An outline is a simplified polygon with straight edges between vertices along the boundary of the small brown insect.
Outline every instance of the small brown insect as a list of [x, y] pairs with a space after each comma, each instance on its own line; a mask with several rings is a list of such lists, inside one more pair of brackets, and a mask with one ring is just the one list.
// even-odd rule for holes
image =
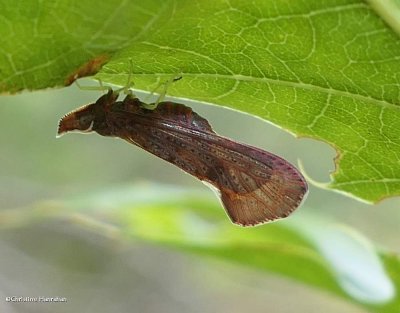
[[59, 123], [58, 136], [70, 131], [89, 132], [96, 132], [102, 136], [119, 137], [177, 166], [186, 172], [217, 188], [227, 213], [234, 223], [244, 226], [251, 226], [286, 217], [300, 205], [307, 191], [306, 181], [296, 168], [283, 159], [273, 154], [251, 146], [235, 142], [216, 134], [206, 120], [184, 105], [171, 102], [162, 102], [153, 110], [145, 109], [141, 101], [130, 94], [122, 101], [117, 101], [119, 92], [111, 90], [93, 103], [82, 107], [64, 116]]

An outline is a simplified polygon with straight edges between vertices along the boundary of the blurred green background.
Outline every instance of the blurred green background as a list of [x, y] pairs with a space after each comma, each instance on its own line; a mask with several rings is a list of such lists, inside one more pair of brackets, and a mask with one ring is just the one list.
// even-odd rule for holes
[[[270, 312], [278, 313], [291, 312], [324, 312], [360, 313], [365, 311], [328, 294], [275, 274], [268, 274], [213, 259], [180, 253], [163, 246], [123, 240], [105, 235], [81, 224], [57, 218], [28, 223], [14, 228], [18, 221], [8, 220], [0, 215], [1, 230], [0, 241], [0, 296], [59, 296], [67, 298], [68, 303], [38, 304], [0, 302], [0, 312], [161, 312]], [[68, 134], [59, 139], [55, 138], [58, 119], [71, 110], [97, 99], [100, 93], [79, 90], [74, 86], [67, 88], [0, 97], [0, 210], [29, 208], [42, 201], [73, 198], [138, 183], [144, 185], [154, 183], [174, 186], [179, 189], [199, 189], [213, 197], [213, 193], [200, 182], [171, 165], [121, 140], [92, 135]], [[208, 119], [216, 132], [227, 137], [259, 147], [283, 157], [295, 164], [300, 158], [308, 175], [318, 181], [329, 181], [329, 172], [333, 170], [335, 151], [324, 143], [305, 138], [296, 139], [290, 134], [256, 118], [218, 107], [186, 102], [198, 113]], [[347, 224], [366, 236], [379, 247], [400, 253], [398, 229], [400, 199], [388, 199], [376, 205], [367, 205], [340, 194], [310, 186], [310, 193], [305, 203], [290, 219], [306, 214]], [[155, 188], [154, 199], [158, 196]], [[284, 220], [276, 223], [288, 223]]]

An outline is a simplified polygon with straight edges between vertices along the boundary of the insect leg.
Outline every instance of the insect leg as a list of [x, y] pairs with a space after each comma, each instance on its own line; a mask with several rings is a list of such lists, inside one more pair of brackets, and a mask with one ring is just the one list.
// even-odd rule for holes
[[112, 89], [111, 87], [103, 85], [101, 80], [99, 79], [97, 79], [99, 83], [99, 86], [83, 86], [79, 84], [78, 80], [75, 81], [75, 83], [79, 89], [84, 90], [104, 91], [108, 91], [107, 92]]
[[151, 109], [155, 109], [159, 103], [163, 101], [167, 93], [168, 89], [172, 84], [173, 83], [183, 78], [181, 77], [183, 76], [173, 75], [168, 80], [163, 82], [159, 81], [156, 86], [151, 92], [145, 99], [145, 102], [149, 102], [147, 101], [149, 97], [150, 97], [161, 87], [163, 87], [161, 92], [160, 92], [158, 97], [155, 103], [147, 105], [150, 106], [155, 106]]
[[163, 89], [158, 98], [155, 104], [157, 107], [158, 103], [159, 103], [163, 101], [166, 95], [168, 88], [175, 82], [183, 78], [181, 77], [183, 76], [179, 76], [175, 75], [162, 84], [163, 85]]

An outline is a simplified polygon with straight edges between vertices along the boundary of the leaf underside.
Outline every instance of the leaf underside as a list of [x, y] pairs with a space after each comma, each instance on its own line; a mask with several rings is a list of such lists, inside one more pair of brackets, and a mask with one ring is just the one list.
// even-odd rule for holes
[[[167, 0], [97, 2], [91, 1], [20, 1], [11, 6], [4, 0], [0, 4], [2, 15], [0, 22], [0, 91], [14, 92], [24, 89], [37, 89], [63, 85], [84, 64], [101, 56], [110, 55], [110, 60], [97, 75], [103, 82], [121, 85], [126, 84], [128, 74], [132, 72], [136, 89], [153, 90], [158, 84], [178, 75], [184, 77], [168, 88], [168, 94], [180, 98], [188, 98], [231, 108], [261, 117], [299, 136], [306, 136], [327, 142], [337, 149], [336, 168], [328, 187], [371, 202], [400, 194], [400, 38], [373, 10], [366, 2], [356, 0], [288, 1], [200, 0]], [[132, 70], [128, 59], [134, 61]]]

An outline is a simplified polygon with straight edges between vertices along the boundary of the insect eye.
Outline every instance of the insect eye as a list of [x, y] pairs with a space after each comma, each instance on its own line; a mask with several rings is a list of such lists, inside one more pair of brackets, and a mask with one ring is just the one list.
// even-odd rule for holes
[[88, 115], [84, 115], [80, 117], [79, 118], [79, 123], [80, 127], [79, 127], [81, 131], [83, 131], [87, 132], [91, 131], [94, 123], [94, 116], [90, 114]]

